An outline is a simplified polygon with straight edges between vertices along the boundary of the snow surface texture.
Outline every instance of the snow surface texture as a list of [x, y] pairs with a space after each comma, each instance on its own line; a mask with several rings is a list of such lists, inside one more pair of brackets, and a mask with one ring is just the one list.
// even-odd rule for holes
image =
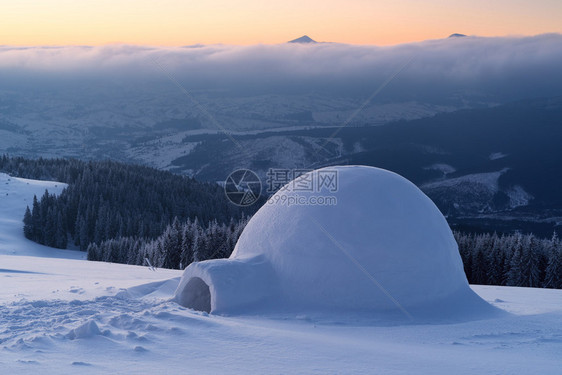
[[[361, 166], [325, 167], [307, 174], [288, 184], [273, 196], [253, 217], [243, 232], [230, 258], [192, 263], [185, 271], [176, 294], [177, 301], [183, 306], [220, 314], [240, 314], [284, 311], [359, 314], [367, 312], [370, 317], [413, 320], [426, 319], [451, 319], [482, 316], [495, 311], [473, 293], [467, 283], [457, 245], [446, 220], [431, 200], [413, 184], [399, 175], [382, 169]], [[335, 176], [337, 184], [324, 189], [314, 188], [322, 177]], [[329, 196], [335, 197], [338, 201], [331, 205], [311, 204]], [[304, 204], [288, 204], [298, 197], [307, 197]], [[303, 190], [302, 185], [312, 180], [312, 191]]]
[[[55, 258], [53, 254], [70, 257], [73, 252], [35, 246], [23, 239], [20, 209], [6, 210], [3, 201], [0, 207], [0, 222], [18, 222], [20, 226], [9, 239], [15, 244], [3, 243], [14, 255], [0, 254], [0, 374], [7, 374], [162, 374], [348, 374], [560, 374], [562, 345], [562, 290], [483, 286], [471, 286], [484, 300], [510, 313], [488, 319], [448, 324], [371, 324], [346, 316], [317, 319], [308, 314], [288, 315], [281, 320], [256, 316], [227, 317], [197, 312], [180, 306], [171, 300], [181, 275], [180, 271], [159, 269], [154, 272], [145, 267]], [[12, 198], [23, 187], [16, 183], [3, 186]], [[6, 230], [12, 227], [1, 224], [0, 233], [6, 241]], [[46, 186], [43, 182], [29, 182], [40, 187], [39, 192]], [[32, 250], [36, 256], [19, 256]], [[31, 200], [34, 192], [29, 196], [20, 195], [22, 199]]]

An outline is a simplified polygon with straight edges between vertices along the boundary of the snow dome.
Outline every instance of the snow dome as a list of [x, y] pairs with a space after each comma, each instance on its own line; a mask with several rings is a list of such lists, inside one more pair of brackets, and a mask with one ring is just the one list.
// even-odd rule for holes
[[397, 174], [381, 169], [363, 166], [339, 166], [315, 170], [296, 179], [277, 192], [252, 218], [243, 232], [230, 258], [193, 263], [186, 268], [175, 295], [176, 301], [186, 307], [219, 314], [293, 311], [399, 313], [410, 318], [434, 313], [453, 314], [481, 309], [489, 306], [469, 288], [455, 239], [444, 217], [431, 200], [413, 184]]

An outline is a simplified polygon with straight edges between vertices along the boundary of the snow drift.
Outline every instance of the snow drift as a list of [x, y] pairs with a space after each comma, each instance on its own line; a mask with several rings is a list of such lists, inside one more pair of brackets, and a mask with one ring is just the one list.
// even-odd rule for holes
[[[397, 174], [381, 169], [362, 166], [339, 166], [313, 171], [291, 182], [273, 196], [252, 218], [243, 232], [230, 258], [192, 263], [185, 271], [175, 294], [176, 301], [186, 307], [218, 314], [239, 314], [265, 312], [367, 313], [371, 316], [402, 316], [410, 319], [440, 317], [475, 316], [490, 312], [494, 309], [478, 297], [469, 287], [455, 240], [445, 219], [433, 202], [413, 184]], [[335, 184], [321, 188], [322, 176], [336, 176]], [[303, 185], [313, 189], [305, 192]]]

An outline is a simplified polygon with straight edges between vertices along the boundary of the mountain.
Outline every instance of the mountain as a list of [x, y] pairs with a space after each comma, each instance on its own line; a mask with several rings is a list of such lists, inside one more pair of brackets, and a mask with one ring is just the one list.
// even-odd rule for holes
[[458, 33], [454, 33], [452, 34], [447, 38], [454, 38], [465, 37], [468, 35]]
[[290, 41], [287, 43], [300, 43], [304, 44], [311, 43], [318, 43], [306, 35], [303, 36], [298, 38]]
[[562, 177], [559, 172], [562, 156], [559, 141], [562, 137], [562, 97], [546, 99], [527, 100], [489, 108], [462, 110], [409, 121], [397, 121], [386, 125], [336, 128], [318, 128], [254, 134], [234, 134], [237, 145], [222, 134], [192, 136], [183, 141], [197, 144], [190, 152], [172, 161], [170, 171], [193, 174], [198, 179], [221, 181], [232, 171], [241, 168], [251, 168], [266, 181], [266, 174], [269, 168], [317, 168], [323, 166], [341, 164], [357, 164], [375, 166], [395, 171], [412, 181], [434, 200], [451, 224], [476, 230], [507, 231], [519, 230], [549, 236], [555, 228], [559, 229], [562, 216]]

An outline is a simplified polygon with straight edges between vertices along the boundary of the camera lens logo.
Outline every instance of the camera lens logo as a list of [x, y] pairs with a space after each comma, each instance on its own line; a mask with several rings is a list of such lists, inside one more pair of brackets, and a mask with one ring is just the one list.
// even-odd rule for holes
[[249, 206], [257, 201], [261, 193], [262, 186], [260, 178], [253, 171], [246, 169], [241, 169], [233, 172], [226, 179], [224, 187], [227, 198], [234, 204], [240, 206]]

